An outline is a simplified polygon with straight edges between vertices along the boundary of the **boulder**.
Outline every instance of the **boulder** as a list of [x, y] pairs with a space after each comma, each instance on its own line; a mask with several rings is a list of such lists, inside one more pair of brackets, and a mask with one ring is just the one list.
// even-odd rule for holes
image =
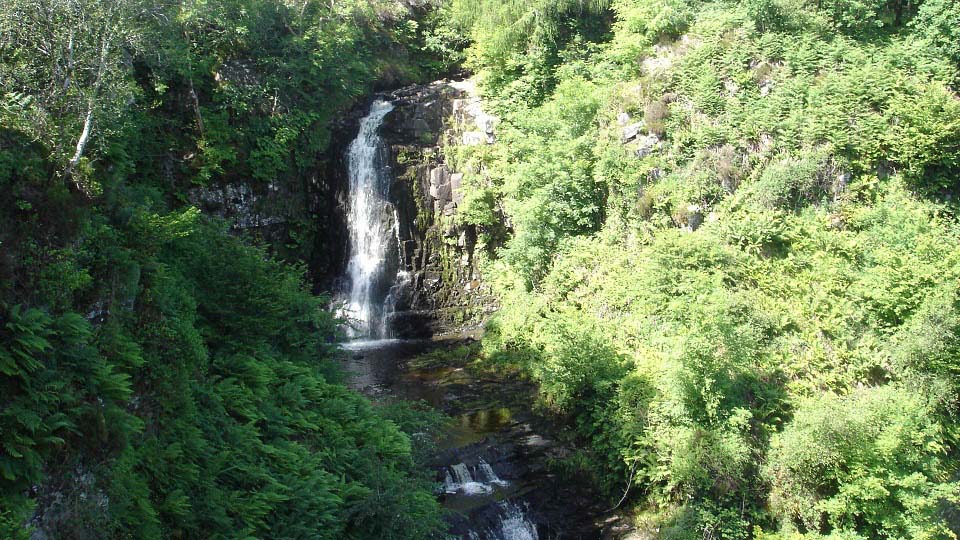
[[704, 223], [704, 216], [702, 206], [695, 204], [687, 207], [688, 216], [687, 219], [687, 226], [690, 231], [695, 231]]
[[638, 122], [625, 126], [622, 131], [622, 142], [628, 142], [636, 138], [640, 133], [644, 126], [643, 122]]
[[759, 85], [760, 95], [764, 97], [768, 95], [773, 88], [773, 82], [769, 80], [763, 80]]
[[649, 134], [638, 139], [636, 147], [634, 152], [637, 158], [643, 158], [653, 153], [658, 147], [660, 140], [658, 136], [654, 134]]

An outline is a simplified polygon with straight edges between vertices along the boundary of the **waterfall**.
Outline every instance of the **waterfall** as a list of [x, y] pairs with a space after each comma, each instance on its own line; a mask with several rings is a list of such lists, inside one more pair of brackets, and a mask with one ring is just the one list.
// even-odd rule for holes
[[387, 101], [378, 100], [373, 103], [367, 116], [362, 119], [358, 135], [351, 144], [348, 151], [349, 207], [347, 218], [350, 246], [349, 260], [347, 269], [350, 287], [343, 315], [350, 319], [353, 327], [348, 331], [351, 336], [389, 337], [387, 319], [394, 300], [386, 303], [390, 286], [394, 280], [397, 262], [394, 258], [398, 250], [390, 248], [397, 238], [397, 222], [395, 209], [388, 199], [391, 181], [387, 166], [387, 154], [378, 130], [384, 118], [395, 107]]
[[[477, 523], [473, 523], [461, 538], [465, 540], [539, 540], [537, 528], [527, 515], [527, 507], [526, 503], [504, 500], [498, 502], [491, 508], [492, 512], [486, 514]], [[490, 464], [480, 457], [476, 466], [471, 467], [462, 462], [448, 467], [444, 472], [443, 492], [448, 496], [472, 498], [478, 496], [489, 496], [495, 492], [496, 488], [508, 486], [509, 482], [501, 479]], [[506, 492], [498, 491], [496, 497], [502, 496]]]
[[539, 540], [538, 532], [535, 525], [528, 520], [525, 513], [521, 508], [514, 504], [506, 503], [501, 503], [502, 519], [499, 527], [499, 531], [495, 531], [494, 538], [501, 538], [505, 540]]

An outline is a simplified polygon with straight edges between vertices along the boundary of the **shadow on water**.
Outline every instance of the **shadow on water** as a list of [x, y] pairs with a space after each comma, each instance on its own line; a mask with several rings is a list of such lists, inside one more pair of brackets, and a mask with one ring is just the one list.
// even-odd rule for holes
[[431, 464], [436, 471], [437, 493], [448, 513], [451, 533], [457, 538], [468, 540], [503, 540], [596, 539], [602, 537], [593, 520], [596, 515], [595, 501], [585, 486], [572, 485], [555, 475], [548, 466], [551, 461], [565, 459], [572, 450], [552, 438], [550, 427], [530, 410], [535, 388], [520, 380], [479, 379], [464, 367], [439, 363], [423, 366], [411, 361], [424, 353], [451, 351], [465, 340], [390, 340], [357, 341], [344, 344], [344, 362], [349, 386], [376, 400], [401, 399], [425, 402], [451, 416], [452, 421]]

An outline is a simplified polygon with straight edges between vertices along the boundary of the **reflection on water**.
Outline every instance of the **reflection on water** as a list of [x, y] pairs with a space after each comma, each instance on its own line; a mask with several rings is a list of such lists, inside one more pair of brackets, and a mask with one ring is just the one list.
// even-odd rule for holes
[[496, 431], [510, 424], [512, 420], [512, 410], [506, 407], [481, 410], [460, 415], [457, 419], [458, 423], [462, 427], [471, 429], [475, 431], [488, 433]]
[[348, 351], [359, 351], [374, 350], [394, 346], [402, 343], [406, 340], [396, 339], [361, 339], [344, 342], [340, 344], [341, 349]]
[[499, 431], [512, 425], [513, 421], [513, 414], [510, 408], [503, 407], [499, 408], [485, 409], [462, 414], [456, 417], [449, 436], [444, 442], [443, 447], [452, 448], [467, 446], [481, 441], [488, 435]]
[[[546, 475], [543, 463], [552, 443], [532, 428], [528, 408], [529, 388], [519, 383], [486, 380], [462, 365], [444, 365], [437, 362], [418, 362], [417, 358], [441, 345], [428, 340], [366, 339], [343, 344], [342, 365], [350, 376], [348, 385], [375, 399], [423, 401], [452, 415], [451, 427], [440, 442], [436, 466], [437, 493], [448, 512], [452, 538], [475, 540], [534, 540], [560, 537], [554, 534], [557, 527], [579, 526], [590, 517], [579, 518], [567, 511], [574, 509], [569, 494], [558, 494], [556, 485]], [[599, 538], [599, 534], [587, 524], [567, 538]]]

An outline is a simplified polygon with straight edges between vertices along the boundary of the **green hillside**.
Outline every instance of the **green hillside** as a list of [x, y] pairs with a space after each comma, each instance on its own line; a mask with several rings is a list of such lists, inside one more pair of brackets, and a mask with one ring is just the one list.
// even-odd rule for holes
[[460, 149], [451, 156], [469, 174], [468, 208], [460, 219], [480, 225], [488, 250], [487, 273], [502, 297], [503, 311], [489, 324], [484, 348], [490, 360], [520, 365], [539, 383], [543, 404], [571, 419], [587, 448], [575, 464], [608, 490], [612, 506], [624, 493], [638, 525], [652, 538], [956, 538], [958, 523], [957, 395], [960, 388], [960, 229], [956, 223], [960, 188], [960, 98], [956, 95], [960, 8], [955, 2], [859, 2], [623, 0], [609, 2], [462, 2], [449, 9], [474, 40], [468, 58], [501, 120], [498, 145]]
[[409, 435], [344, 386], [332, 359], [336, 325], [324, 298], [311, 296], [302, 265], [282, 262], [305, 258], [310, 246], [295, 229], [270, 254], [227, 232], [227, 226], [201, 214], [188, 202], [189, 190], [238, 181], [295, 185], [308, 175], [330, 141], [330, 123], [380, 83], [392, 85], [430, 75], [440, 65], [424, 52], [416, 13], [392, 2], [281, 2], [270, 0], [167, 1], [11, 0], [0, 5], [0, 496], [0, 538], [28, 538], [25, 522], [61, 539], [427, 538], [442, 527], [431, 481], [413, 460]]

